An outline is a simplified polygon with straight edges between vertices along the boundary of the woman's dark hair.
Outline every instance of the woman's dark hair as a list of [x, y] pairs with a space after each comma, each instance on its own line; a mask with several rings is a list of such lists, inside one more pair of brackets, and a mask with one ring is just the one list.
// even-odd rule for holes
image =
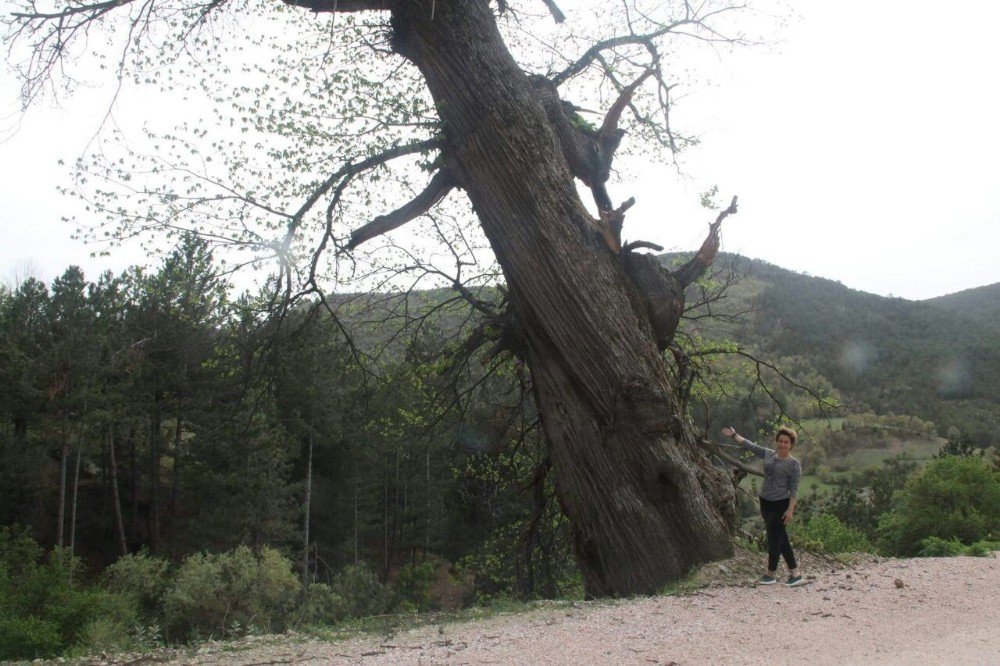
[[783, 426], [778, 429], [775, 435], [775, 440], [776, 442], [781, 435], [786, 435], [790, 438], [793, 448], [796, 443], [797, 439], [797, 435], [795, 430], [791, 428]]

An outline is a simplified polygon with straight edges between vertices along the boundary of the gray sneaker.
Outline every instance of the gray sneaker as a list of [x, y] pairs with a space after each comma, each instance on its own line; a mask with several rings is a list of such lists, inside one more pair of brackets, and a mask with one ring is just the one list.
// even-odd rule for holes
[[795, 587], [800, 586], [805, 584], [806, 582], [802, 576], [791, 576], [786, 580], [785, 585], [789, 587]]
[[758, 584], [763, 585], [771, 585], [777, 583], [776, 578], [768, 574], [763, 576], [758, 580]]

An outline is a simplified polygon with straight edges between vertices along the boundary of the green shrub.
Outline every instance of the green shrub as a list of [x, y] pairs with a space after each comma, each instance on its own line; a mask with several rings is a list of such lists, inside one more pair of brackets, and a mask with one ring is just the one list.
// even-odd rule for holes
[[19, 579], [30, 574], [42, 557], [43, 551], [40, 545], [32, 538], [30, 528], [14, 524], [14, 525], [0, 527], [0, 564], [6, 565], [7, 571], [14, 580]]
[[96, 620], [104, 620], [119, 627], [123, 635], [127, 635], [127, 628], [136, 623], [137, 617], [134, 604], [130, 599], [95, 588], [78, 589], [64, 588], [50, 596], [44, 618], [55, 622], [64, 638], [66, 647], [77, 645], [88, 647], [87, 642], [88, 627]]
[[430, 608], [434, 610], [455, 610], [469, 605], [474, 601], [476, 592], [474, 576], [459, 571], [458, 567], [442, 559], [438, 561], [435, 570], [435, 574], [428, 591]]
[[975, 441], [968, 433], [961, 432], [949, 437], [947, 442], [934, 457], [941, 458], [948, 456], [970, 456], [979, 451], [981, 456], [984, 450], [976, 446]]
[[171, 638], [180, 639], [190, 634], [203, 633], [211, 634], [213, 630], [221, 632], [226, 627], [225, 618], [229, 611], [227, 598], [220, 593], [224, 587], [221, 564], [217, 555], [197, 553], [187, 557], [178, 570], [164, 598], [164, 618]]
[[258, 560], [258, 575], [254, 591], [256, 601], [262, 612], [264, 608], [279, 609], [287, 608], [302, 588], [297, 575], [293, 570], [292, 562], [272, 548], [264, 547]]
[[860, 531], [847, 526], [834, 515], [822, 513], [814, 515], [805, 523], [793, 523], [791, 530], [791, 537], [796, 545], [807, 550], [832, 554], [855, 552], [874, 552], [874, 547], [866, 536]]
[[336, 624], [348, 617], [348, 605], [344, 598], [328, 585], [320, 583], [312, 583], [303, 588], [293, 613], [292, 624], [302, 626]]
[[111, 591], [133, 599], [137, 605], [144, 620], [154, 620], [160, 616], [163, 599], [169, 583], [169, 564], [165, 559], [152, 556], [144, 550], [137, 554], [127, 554], [106, 569], [104, 575], [104, 584]]
[[921, 548], [917, 553], [917, 557], [950, 557], [965, 554], [966, 546], [956, 539], [945, 540], [935, 536], [931, 536], [922, 540], [920, 544]]
[[965, 546], [989, 538], [993, 534], [1000, 534], [1000, 475], [978, 457], [959, 457], [949, 456], [932, 461], [922, 470], [910, 477], [903, 488], [894, 498], [894, 508], [880, 517], [878, 529], [880, 548], [889, 554], [907, 556], [918, 554], [924, 549], [924, 541], [931, 536], [946, 541], [956, 540]]
[[334, 577], [331, 586], [332, 590], [344, 599], [349, 617], [362, 617], [384, 613], [391, 607], [392, 591], [379, 581], [374, 573], [365, 563], [346, 567]]
[[90, 621], [84, 628], [77, 642], [77, 651], [83, 654], [95, 654], [103, 652], [111, 652], [124, 650], [132, 647], [131, 631], [130, 627], [111, 617], [99, 617]]
[[430, 559], [419, 563], [407, 564], [400, 568], [396, 582], [396, 598], [397, 604], [406, 604], [415, 612], [431, 610], [432, 604], [430, 590], [437, 576], [435, 564]]
[[842, 523], [863, 533], [870, 539], [875, 537], [877, 525], [877, 517], [874, 513], [874, 508], [866, 493], [855, 488], [847, 487], [838, 487], [824, 504], [823, 511], [838, 518]]
[[248, 548], [241, 546], [224, 554], [196, 554], [188, 557], [180, 567], [164, 599], [164, 614], [168, 639], [175, 640], [197, 636], [224, 636], [238, 626], [241, 630], [255, 627], [275, 631], [285, 627], [285, 616], [292, 608], [300, 585], [290, 562], [275, 550], [265, 547], [258, 558]]
[[82, 562], [77, 558], [71, 557], [66, 550], [54, 550], [45, 563], [37, 561], [42, 551], [24, 532], [12, 538], [12, 531], [6, 530], [0, 537], [5, 558], [19, 557], [26, 558], [16, 563], [19, 574], [16, 578], [10, 574], [10, 563], [0, 563], [0, 658], [34, 658], [55, 656], [74, 646], [83, 651], [90, 649], [92, 641], [100, 641], [95, 650], [107, 647], [112, 631], [126, 637], [128, 627], [136, 621], [135, 605], [125, 597], [82, 584], [80, 578], [83, 572]]
[[469, 573], [460, 574], [455, 566], [443, 558], [429, 555], [420, 562], [405, 565], [399, 569], [394, 581], [396, 611], [402, 612], [420, 612], [459, 609], [475, 599], [475, 578]]
[[877, 517], [893, 508], [895, 495], [899, 492], [918, 469], [918, 464], [913, 460], [907, 458], [905, 454], [884, 460], [880, 467], [870, 468], [864, 475], [862, 484], [869, 488], [869, 501], [871, 505], [871, 514], [875, 517], [872, 532], [873, 536], [877, 531]]
[[58, 628], [53, 622], [30, 616], [21, 616], [11, 615], [0, 608], [0, 659], [31, 659], [56, 655], [64, 648], [64, 642], [61, 637]]
[[150, 650], [161, 647], [165, 644], [164, 641], [161, 627], [157, 624], [144, 625], [138, 624], [131, 629], [130, 641], [134, 649], [141, 650]]
[[982, 557], [986, 556], [995, 551], [1000, 550], [1000, 541], [985, 539], [969, 545], [966, 549], [966, 554], [971, 556]]
[[980, 540], [969, 545], [965, 545], [957, 539], [946, 540], [932, 536], [921, 541], [921, 550], [917, 553], [917, 557], [948, 557], [964, 555], [982, 557], [1000, 549], [1000, 541]]

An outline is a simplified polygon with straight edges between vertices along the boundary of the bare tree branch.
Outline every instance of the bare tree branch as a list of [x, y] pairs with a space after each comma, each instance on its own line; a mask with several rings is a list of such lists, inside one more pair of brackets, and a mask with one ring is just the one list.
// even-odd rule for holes
[[692, 288], [698, 291], [697, 298], [691, 299], [686, 299], [684, 312], [682, 318], [688, 321], [696, 321], [708, 319], [725, 323], [734, 323], [741, 320], [745, 316], [757, 311], [757, 306], [753, 302], [738, 311], [721, 311], [713, 307], [728, 299], [729, 290], [748, 275], [749, 269], [739, 272], [737, 257], [731, 257], [726, 267], [713, 269], [712, 274], [708, 276], [709, 285], [698, 283]]
[[390, 3], [386, 0], [283, 0], [287, 5], [308, 9], [316, 13], [341, 13], [367, 11], [389, 11]]
[[695, 25], [701, 22], [696, 19], [688, 17], [663, 26], [659, 29], [648, 33], [638, 35], [634, 34], [616, 37], [600, 41], [590, 47], [582, 56], [551, 79], [555, 85], [559, 86], [582, 72], [600, 56], [602, 52], [622, 46], [635, 45], [643, 45], [655, 49], [654, 40], [684, 25]]
[[[679, 150], [679, 144], [690, 143], [690, 139], [676, 134], [671, 128], [669, 120], [669, 97], [664, 97], [662, 92], [663, 86], [659, 85], [662, 80], [662, 75], [656, 74], [658, 85], [659, 104], [663, 115], [663, 121], [654, 120], [651, 114], [644, 113], [630, 100], [627, 105], [637, 123], [650, 133], [659, 144], [669, 148], [675, 155]], [[596, 59], [601, 65], [604, 75], [620, 93], [627, 87], [615, 74], [615, 69], [603, 55], [598, 55]], [[650, 52], [654, 60], [654, 70], [659, 70], [658, 60], [659, 55], [655, 48]]]
[[601, 146], [605, 151], [609, 167], [613, 153], [621, 139], [622, 132], [617, 128], [624, 109], [628, 107], [636, 90], [647, 78], [653, 74], [653, 70], [649, 69], [621, 91], [617, 99], [609, 110], [599, 131], [598, 139]]
[[352, 250], [362, 243], [378, 236], [389, 232], [411, 221], [424, 214], [445, 197], [454, 186], [454, 182], [447, 170], [443, 169], [435, 173], [426, 188], [413, 199], [393, 212], [375, 217], [372, 221], [352, 231], [345, 249]]
[[[60, 8], [49, 11], [38, 10], [39, 0], [29, 0], [26, 4], [29, 9], [9, 13], [0, 22], [9, 27], [9, 32], [2, 39], [11, 47], [18, 42], [26, 42], [30, 49], [30, 55], [26, 61], [17, 65], [16, 69], [22, 85], [21, 95], [23, 108], [27, 109], [57, 73], [70, 80], [65, 67], [67, 57], [74, 53], [73, 46], [79, 42], [87, 42], [91, 28], [99, 27], [115, 12], [129, 11], [128, 27], [117, 67], [118, 86], [120, 90], [129, 56], [142, 51], [140, 43], [147, 39], [156, 24], [175, 26], [177, 11], [191, 13], [187, 28], [179, 38], [182, 43], [195, 31], [209, 21], [209, 15], [226, 4], [228, 0], [193, 0], [189, 6], [179, 7], [163, 0], [102, 0], [98, 2], [80, 2], [76, 0], [59, 0]], [[116, 89], [112, 99], [118, 98]]]
[[548, 8], [556, 23], [560, 23], [564, 22], [566, 18], [564, 14], [556, 4], [554, 0], [542, 0], [546, 6]]
[[763, 472], [748, 466], [736, 459], [722, 452], [717, 445], [706, 439], [701, 439], [697, 441], [701, 446], [711, 452], [715, 456], [721, 460], [746, 473], [763, 478], [764, 476]]
[[11, 16], [20, 19], [42, 20], [59, 19], [67, 18], [71, 16], [83, 13], [89, 13], [93, 14], [92, 18], [96, 18], [110, 10], [133, 2], [135, 0], [107, 0], [107, 1], [66, 7], [60, 11], [50, 12], [11, 12]]
[[663, 252], [664, 247], [649, 241], [633, 241], [625, 244], [623, 247], [623, 251], [630, 252], [641, 248], [648, 249], [658, 252]]
[[348, 163], [325, 180], [309, 197], [292, 217], [289, 222], [285, 238], [281, 247], [281, 253], [287, 252], [304, 217], [318, 201], [340, 182], [369, 169], [382, 165], [393, 159], [403, 156], [427, 151], [440, 148], [442, 142], [437, 137], [425, 140], [399, 145], [367, 158], [359, 162]]
[[620, 253], [621, 249], [621, 233], [624, 222], [625, 213], [635, 204], [635, 198], [629, 198], [616, 209], [612, 210], [602, 210], [599, 212], [601, 225], [600, 224], [601, 232], [608, 247], [616, 254]]
[[699, 278], [711, 265], [717, 255], [720, 244], [719, 236], [722, 223], [726, 217], [737, 212], [737, 203], [738, 197], [734, 196], [729, 206], [719, 214], [715, 222], [711, 224], [708, 236], [695, 256], [674, 273], [675, 277], [679, 280], [682, 286], [686, 287]]

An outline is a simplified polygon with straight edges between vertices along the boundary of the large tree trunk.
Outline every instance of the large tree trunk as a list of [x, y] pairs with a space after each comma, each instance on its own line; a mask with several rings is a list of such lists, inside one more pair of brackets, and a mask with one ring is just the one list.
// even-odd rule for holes
[[470, 198], [505, 275], [526, 348], [545, 435], [549, 442], [558, 498], [573, 527], [575, 551], [590, 595], [623, 595], [653, 592], [697, 564], [731, 554], [730, 530], [733, 519], [733, 491], [723, 474], [712, 468], [696, 446], [694, 434], [677, 401], [642, 303], [623, 270], [621, 258], [610, 249], [577, 195], [573, 178], [538, 95], [503, 43], [486, 0], [412, 1], [393, 5], [394, 47], [422, 71], [444, 124], [446, 161]]
[[74, 474], [74, 481], [71, 505], [70, 530], [70, 536], [69, 547], [71, 556], [75, 553], [76, 522], [78, 501], [79, 481], [82, 451], [83, 427], [81, 423], [79, 439], [78, 440]]
[[168, 520], [172, 523], [177, 520], [179, 497], [180, 478], [182, 462], [182, 445], [183, 421], [182, 417], [177, 416], [174, 434], [173, 459], [173, 463], [170, 500]]
[[140, 542], [139, 522], [140, 524], [139, 507], [140, 477], [136, 443], [136, 428], [130, 425], [129, 433], [130, 475], [131, 497], [131, 530], [137, 549]]
[[307, 469], [305, 485], [303, 537], [303, 556], [301, 577], [303, 586], [309, 585], [309, 554], [310, 532], [310, 521], [312, 486], [313, 458], [314, 440], [311, 430], [308, 439], [308, 448]]
[[387, 578], [390, 566], [389, 559], [389, 543], [390, 539], [389, 528], [389, 498], [388, 469], [384, 467], [383, 470], [383, 563], [382, 576], [383, 580]]
[[75, 465], [73, 490], [71, 508], [70, 531], [69, 552], [71, 557], [70, 561], [69, 578], [70, 583], [72, 584], [74, 575], [74, 566], [75, 562], [72, 557], [75, 553], [76, 520], [77, 512], [80, 469], [82, 449], [82, 435], [83, 427], [81, 423], [79, 440], [78, 441]]
[[433, 495], [431, 481], [431, 460], [430, 445], [428, 444], [425, 454], [426, 492], [426, 526], [424, 544], [424, 550], [425, 554], [430, 553], [431, 547], [432, 515], [432, 501]]
[[152, 413], [150, 417], [149, 439], [150, 445], [150, 476], [149, 515], [149, 544], [151, 552], [158, 553], [160, 546], [160, 528], [159, 495], [161, 459], [162, 416], [161, 405], [162, 400], [158, 392], [154, 399]]
[[360, 482], [358, 474], [357, 455], [355, 452], [353, 462], [354, 491], [353, 504], [353, 530], [354, 552], [354, 565], [357, 566], [360, 561], [359, 526], [359, 488]]
[[109, 428], [108, 435], [108, 443], [113, 506], [115, 519], [116, 531], [118, 538], [120, 551], [120, 555], [124, 556], [128, 554], [128, 549], [123, 520], [119, 490], [117, 462], [115, 450], [115, 444], [114, 433], [115, 427], [113, 423]]
[[57, 536], [56, 541], [57, 547], [62, 548], [64, 544], [65, 512], [66, 502], [67, 471], [67, 467], [70, 448], [67, 416], [63, 412], [61, 426], [61, 439], [59, 496], [57, 512]]

